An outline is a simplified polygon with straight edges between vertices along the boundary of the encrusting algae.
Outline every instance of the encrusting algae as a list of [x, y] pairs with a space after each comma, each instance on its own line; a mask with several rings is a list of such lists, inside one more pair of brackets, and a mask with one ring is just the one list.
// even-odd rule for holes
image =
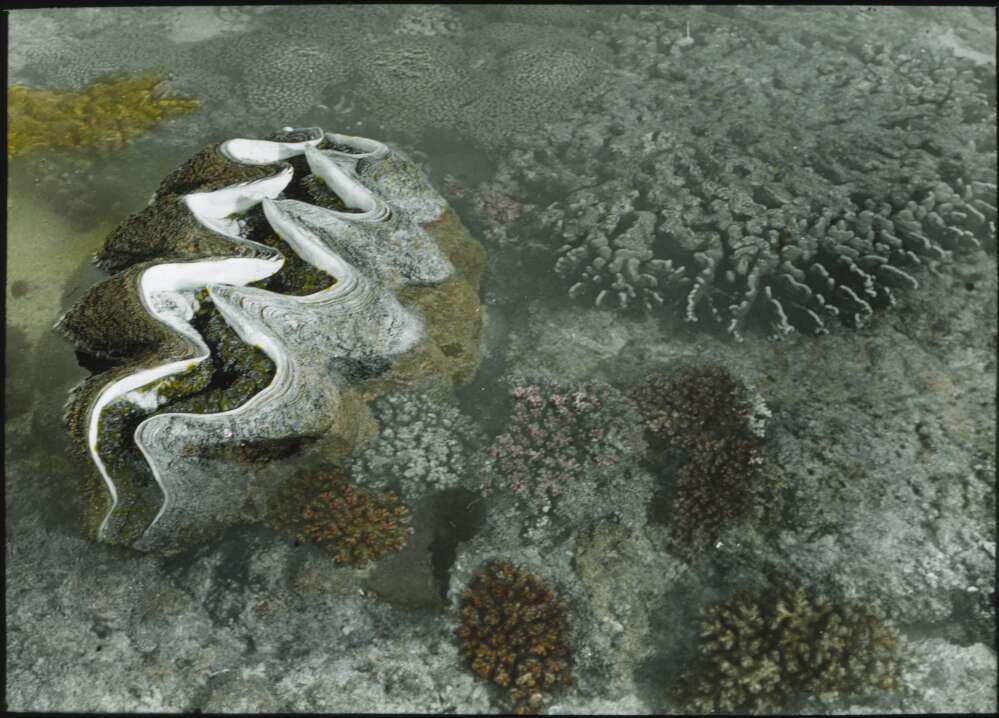
[[119, 150], [163, 121], [186, 115], [199, 107], [197, 99], [164, 97], [165, 88], [161, 78], [154, 74], [144, 73], [135, 75], [119, 75], [98, 80], [80, 91], [44, 90], [16, 84], [8, 88], [8, 159], [39, 149], [70, 150], [92, 147], [100, 151]]

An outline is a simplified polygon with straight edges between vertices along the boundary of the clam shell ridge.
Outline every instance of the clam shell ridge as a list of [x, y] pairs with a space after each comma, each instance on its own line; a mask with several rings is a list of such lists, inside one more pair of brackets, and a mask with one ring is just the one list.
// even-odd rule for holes
[[[168, 550], [207, 533], [242, 510], [247, 488], [247, 468], [220, 449], [320, 436], [331, 429], [341, 407], [341, 392], [359, 370], [376, 374], [424, 339], [427, 329], [422, 317], [402, 305], [394, 293], [409, 285], [436, 285], [450, 278], [455, 268], [422, 226], [439, 218], [448, 206], [407, 158], [375, 140], [323, 132], [320, 128], [285, 129], [266, 140], [234, 139], [204, 150], [165, 179], [148, 207], [125, 221], [112, 235], [95, 261], [115, 273], [84, 296], [56, 325], [78, 348], [121, 364], [85, 381], [71, 393], [65, 417], [79, 447], [98, 470], [105, 492], [96, 539], [142, 550]], [[211, 358], [211, 350], [191, 321], [205, 297], [240, 340], [262, 352], [274, 364], [271, 382], [234, 409], [212, 413], [170, 412], [166, 392], [172, 380], [189, 375]], [[126, 402], [149, 411], [168, 406], [138, 423], [132, 438], [155, 483], [136, 481], [110, 468], [99, 449], [107, 408]], [[297, 297], [254, 286], [279, 272], [288, 260], [279, 250], [249, 238], [247, 212], [261, 210], [269, 228], [305, 263], [331, 276], [332, 286]], [[285, 197], [285, 191], [306, 176], [331, 192], [341, 209]]]

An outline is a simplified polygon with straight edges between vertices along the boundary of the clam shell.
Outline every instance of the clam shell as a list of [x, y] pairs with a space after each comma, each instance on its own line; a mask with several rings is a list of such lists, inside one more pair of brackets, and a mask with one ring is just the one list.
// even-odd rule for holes
[[[152, 202], [111, 234], [97, 261], [117, 273], [91, 290], [56, 325], [81, 350], [119, 362], [115, 369], [88, 379], [71, 394], [66, 419], [107, 490], [96, 538], [145, 550], [169, 550], [202, 536], [241, 513], [249, 480], [247, 467], [233, 458], [247, 445], [285, 445], [330, 431], [342, 408], [342, 392], [362, 367], [369, 376], [377, 374], [428, 336], [421, 314], [405, 307], [394, 294], [407, 286], [441, 285], [455, 273], [453, 265], [423, 226], [439, 219], [448, 207], [411, 161], [373, 139], [323, 133], [320, 128], [284, 129], [269, 140], [233, 139], [201, 151], [165, 179]], [[236, 407], [216, 413], [170, 412], [165, 385], [211, 359], [210, 348], [191, 322], [204, 295], [241, 342], [261, 350], [274, 365], [270, 383]], [[303, 296], [284, 295], [251, 285], [279, 272], [287, 260], [277, 249], [249, 238], [245, 215], [260, 209], [269, 227], [304, 261], [335, 279], [329, 287]], [[131, 437], [157, 489], [115, 473], [99, 452], [102, 422], [110, 406], [128, 408], [123, 401], [150, 415], [140, 421]], [[281, 197], [303, 165], [347, 207], [341, 211]]]

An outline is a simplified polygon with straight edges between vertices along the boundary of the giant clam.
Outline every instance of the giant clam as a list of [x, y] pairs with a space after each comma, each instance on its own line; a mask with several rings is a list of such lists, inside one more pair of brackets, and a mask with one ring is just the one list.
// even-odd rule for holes
[[95, 262], [112, 276], [89, 290], [56, 324], [83, 357], [106, 366], [72, 390], [64, 417], [79, 450], [95, 471], [84, 517], [95, 539], [147, 551], [175, 549], [242, 515], [251, 460], [281, 457], [308, 439], [336, 433], [349, 442], [359, 402], [402, 383], [441, 393], [470, 378], [478, 365], [481, 328], [478, 283], [483, 264], [482, 250], [415, 165], [402, 154], [375, 140], [308, 129], [286, 129], [264, 140], [234, 139], [204, 149], [163, 179], [149, 205], [126, 219], [108, 238]]

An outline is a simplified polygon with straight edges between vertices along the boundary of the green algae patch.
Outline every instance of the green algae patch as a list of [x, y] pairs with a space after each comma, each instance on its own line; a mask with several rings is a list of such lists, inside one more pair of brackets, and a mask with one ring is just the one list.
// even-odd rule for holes
[[279, 294], [295, 296], [306, 296], [329, 288], [336, 284], [336, 278], [302, 258], [282, 239], [273, 231], [263, 214], [263, 209], [259, 205], [247, 211], [244, 218], [248, 239], [276, 249], [284, 258], [284, 264], [278, 272], [264, 279], [249, 285]]
[[112, 533], [126, 544], [130, 544], [139, 538], [144, 530], [154, 519], [163, 498], [150, 468], [134, 443], [134, 436], [138, 425], [150, 415], [148, 411], [134, 404], [125, 397], [111, 403], [103, 409], [99, 423], [97, 449], [108, 475], [112, 477], [118, 494], [118, 506], [112, 518]]
[[156, 386], [158, 396], [167, 403], [149, 414], [169, 413], [216, 413], [238, 408], [272, 382], [276, 369], [274, 362], [258, 347], [246, 344], [227, 323], [211, 301], [206, 290], [202, 290], [197, 296], [199, 304], [190, 324], [202, 337], [210, 352], [209, 357], [187, 370], [161, 380]]
[[484, 315], [479, 296], [480, 281], [485, 268], [486, 256], [481, 244], [471, 235], [452, 209], [447, 208], [440, 219], [424, 227], [455, 268], [454, 274], [444, 283], [434, 286], [409, 286], [399, 291], [397, 296], [405, 306], [424, 317], [428, 336], [413, 349], [395, 360], [390, 370], [380, 377], [370, 380], [363, 385], [365, 396], [370, 399], [392, 390], [419, 391], [441, 399], [473, 379], [480, 365]]

